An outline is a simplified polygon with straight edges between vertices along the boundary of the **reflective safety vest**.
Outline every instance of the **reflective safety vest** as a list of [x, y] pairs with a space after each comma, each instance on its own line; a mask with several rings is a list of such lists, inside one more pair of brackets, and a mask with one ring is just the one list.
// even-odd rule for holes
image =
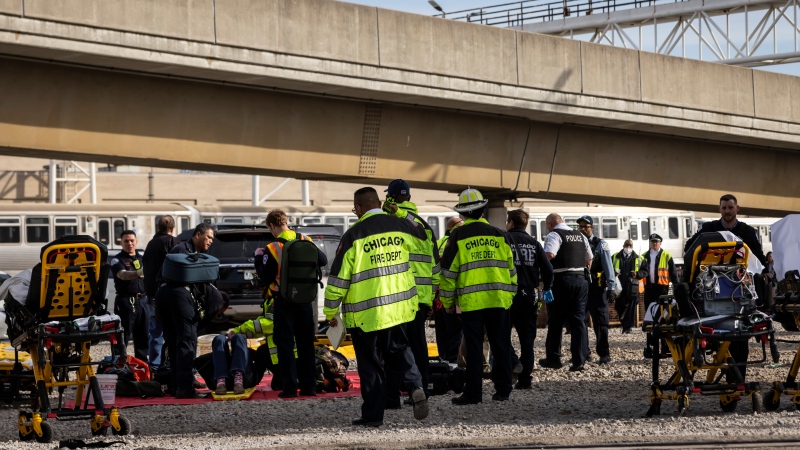
[[[619, 256], [619, 252], [612, 255], [612, 262], [614, 269], [615, 273], [619, 273], [624, 276], [628, 276], [630, 275], [621, 274], [621, 270], [620, 270], [622, 258]], [[638, 272], [640, 267], [641, 257], [637, 255], [634, 261], [634, 271]], [[640, 293], [644, 292], [644, 284], [643, 280], [638, 280], [638, 292]]]
[[[245, 335], [249, 339], [254, 339], [266, 336], [266, 343], [268, 346], [271, 359], [273, 364], [278, 364], [278, 358], [277, 349], [273, 339], [273, 323], [274, 321], [272, 311], [273, 300], [269, 299], [264, 302], [264, 311], [263, 315], [255, 319], [247, 321], [241, 325], [232, 329], [234, 333]], [[294, 353], [297, 358], [297, 350], [295, 346]]]
[[440, 300], [447, 309], [457, 304], [463, 311], [472, 311], [490, 308], [509, 308], [517, 291], [517, 275], [512, 252], [502, 232], [483, 219], [467, 219], [462, 226], [451, 231], [450, 240], [442, 259], [442, 274], [440, 286]]
[[427, 235], [423, 227], [409, 220], [400, 220], [381, 211], [364, 214], [343, 236], [330, 271], [325, 293], [324, 312], [327, 319], [332, 319], [341, 309], [346, 328], [359, 328], [365, 332], [381, 330], [414, 320], [420, 302], [414, 273], [411, 266], [411, 254], [424, 245]]
[[439, 286], [440, 278], [440, 258], [435, 236], [429, 224], [417, 214], [417, 208], [414, 203], [408, 201], [397, 204], [398, 209], [394, 216], [417, 223], [425, 229], [427, 237], [422, 246], [412, 251], [410, 257], [411, 268], [415, 275], [415, 280], [420, 303], [428, 306], [432, 306], [434, 295]]
[[449, 239], [449, 234], [445, 234], [442, 238], [438, 240], [437, 244], [440, 260], [443, 255], [446, 246]]
[[[670, 283], [669, 264], [668, 263], [672, 258], [669, 252], [662, 249], [659, 258], [656, 268], [657, 270], [657, 284], [659, 285], [668, 286]], [[649, 256], [649, 250], [646, 256], [643, 260], [648, 266], [648, 270], [650, 265]], [[649, 274], [645, 282], [646, 283], [650, 283], [650, 276]]]
[[[281, 260], [283, 248], [285, 242], [292, 241], [297, 239], [297, 233], [292, 230], [287, 230], [278, 235], [275, 241], [269, 243], [266, 247], [267, 250], [277, 263], [278, 267], [275, 280], [271, 282], [268, 288], [269, 295], [273, 298], [278, 295], [280, 290], [279, 281], [280, 280]], [[305, 240], [311, 241], [311, 238], [301, 234], [301, 238]]]

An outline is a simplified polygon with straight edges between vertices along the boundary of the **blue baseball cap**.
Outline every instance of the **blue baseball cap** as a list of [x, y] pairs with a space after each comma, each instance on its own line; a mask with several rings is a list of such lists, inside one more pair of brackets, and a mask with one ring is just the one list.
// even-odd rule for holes
[[593, 220], [591, 216], [585, 215], [576, 220], [579, 222], [583, 221], [587, 223], [591, 226], [593, 227]]
[[410, 188], [407, 182], [401, 179], [396, 179], [391, 182], [388, 187], [384, 192], [386, 192], [390, 195], [394, 196], [401, 195], [410, 196]]

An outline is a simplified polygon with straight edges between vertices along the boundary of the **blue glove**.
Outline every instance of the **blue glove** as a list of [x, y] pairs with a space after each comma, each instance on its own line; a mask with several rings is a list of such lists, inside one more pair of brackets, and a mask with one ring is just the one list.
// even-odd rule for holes
[[543, 293], [543, 299], [547, 304], [551, 303], [554, 299], [553, 294], [551, 290], [544, 290]]

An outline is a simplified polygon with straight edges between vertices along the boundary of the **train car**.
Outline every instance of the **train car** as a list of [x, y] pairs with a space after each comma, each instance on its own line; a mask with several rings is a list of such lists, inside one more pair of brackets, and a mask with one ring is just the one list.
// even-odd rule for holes
[[[36, 263], [41, 246], [60, 236], [67, 234], [87, 234], [108, 245], [110, 255], [120, 250], [119, 235], [123, 229], [132, 229], [138, 233], [140, 249], [155, 235], [156, 222], [165, 214], [172, 214], [176, 219], [177, 233], [190, 230], [200, 223], [215, 225], [232, 224], [244, 225], [263, 224], [269, 211], [277, 206], [199, 206], [176, 204], [136, 204], [75, 205], [23, 204], [0, 205], [0, 271], [14, 273], [31, 267]], [[636, 253], [642, 254], [648, 250], [648, 238], [651, 233], [659, 233], [664, 240], [661, 246], [671, 252], [677, 264], [681, 264], [685, 242], [705, 219], [697, 219], [693, 212], [661, 209], [622, 207], [579, 207], [554, 205], [523, 207], [530, 215], [529, 232], [542, 242], [546, 236], [545, 217], [552, 212], [559, 212], [570, 227], [577, 228], [577, 219], [585, 214], [593, 217], [596, 235], [606, 240], [613, 252], [619, 251], [626, 239], [632, 239]], [[330, 225], [343, 232], [357, 221], [349, 205], [335, 206], [278, 206], [286, 212], [292, 225]], [[419, 215], [428, 222], [437, 237], [442, 237], [448, 219], [457, 215], [449, 206], [419, 206]], [[770, 227], [778, 218], [741, 218], [758, 230], [766, 251], [771, 250]]]
[[687, 211], [624, 207], [559, 207], [555, 205], [546, 207], [525, 208], [530, 216], [529, 232], [543, 242], [546, 235], [545, 218], [550, 212], [558, 212], [568, 226], [577, 229], [577, 218], [587, 215], [593, 218], [595, 235], [607, 241], [613, 253], [621, 250], [625, 240], [632, 239], [635, 251], [640, 255], [649, 250], [649, 234], [656, 233], [663, 237], [662, 248], [670, 252], [676, 264], [683, 264], [683, 247], [687, 239], [694, 234], [696, 227], [694, 213]]
[[143, 248], [155, 233], [157, 221], [166, 213], [175, 216], [178, 232], [193, 225], [190, 211], [185, 207], [175, 204], [114, 204], [92, 205], [26, 204], [0, 205], [0, 270], [15, 273], [33, 267], [39, 260], [40, 247], [61, 236], [83, 234], [91, 236], [108, 246], [110, 256], [121, 250], [119, 237], [122, 230], [131, 229], [137, 233], [140, 248]]
[[[782, 218], [770, 217], [760, 217], [738, 216], [737, 219], [755, 228], [759, 236], [764, 254], [768, 252], [772, 251], [772, 243], [771, 228], [774, 223]], [[719, 219], [719, 215], [715, 217], [701, 217], [696, 219], [698, 229], [705, 222]]]

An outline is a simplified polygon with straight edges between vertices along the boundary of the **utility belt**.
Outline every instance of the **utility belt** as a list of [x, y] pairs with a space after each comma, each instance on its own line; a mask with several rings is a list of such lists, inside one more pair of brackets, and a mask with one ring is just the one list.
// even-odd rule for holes
[[603, 272], [594, 272], [589, 275], [591, 275], [591, 279], [590, 281], [593, 286], [601, 287], [605, 287], [607, 286], [607, 282], [604, 276]]

